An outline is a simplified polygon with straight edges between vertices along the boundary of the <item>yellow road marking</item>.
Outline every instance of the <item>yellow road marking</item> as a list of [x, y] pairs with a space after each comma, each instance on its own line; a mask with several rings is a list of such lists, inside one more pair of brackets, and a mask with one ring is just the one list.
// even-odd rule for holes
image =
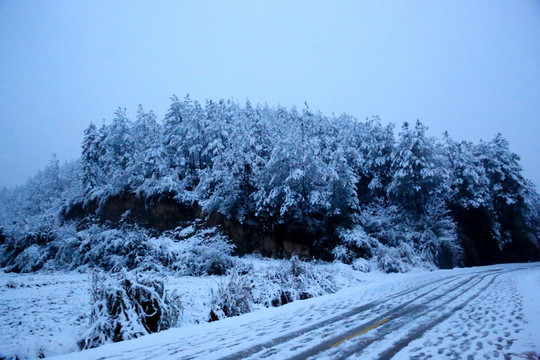
[[386, 318], [361, 330], [360, 331], [349, 336], [341, 340], [330, 346], [331, 348], [336, 347], [349, 340], [353, 338], [361, 335], [366, 333], [371, 330], [372, 330], [381, 325], [391, 320], [388, 318]]

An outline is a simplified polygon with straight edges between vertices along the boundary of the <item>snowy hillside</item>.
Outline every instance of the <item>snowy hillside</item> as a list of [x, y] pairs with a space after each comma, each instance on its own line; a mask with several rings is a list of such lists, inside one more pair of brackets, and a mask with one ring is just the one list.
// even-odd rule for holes
[[440, 139], [429, 137], [424, 123], [403, 124], [396, 137], [393, 124], [385, 125], [377, 117], [361, 121], [345, 114], [326, 116], [307, 107], [301, 110], [247, 103], [243, 106], [233, 101], [208, 101], [203, 105], [189, 98], [179, 99], [173, 95], [169, 110], [162, 121], [140, 106], [135, 120], [128, 119], [125, 109], [118, 109], [112, 122], [98, 127], [92, 124], [85, 130], [80, 160], [60, 165], [54, 156], [48, 166], [19, 188], [0, 190], [0, 265], [14, 272], [34, 271], [43, 267], [72, 268], [93, 262], [81, 255], [89, 236], [94, 244], [100, 242], [98, 233], [130, 226], [148, 229], [147, 239], [198, 221], [202, 227], [218, 227], [234, 245], [237, 254], [256, 253], [276, 257], [302, 256], [353, 263], [356, 259], [375, 260], [385, 272], [402, 272], [418, 266], [446, 268], [540, 259], [540, 199], [532, 183], [523, 177], [518, 155], [511, 151], [509, 143], [499, 133], [491, 141], [475, 143], [453, 141], [447, 133]]

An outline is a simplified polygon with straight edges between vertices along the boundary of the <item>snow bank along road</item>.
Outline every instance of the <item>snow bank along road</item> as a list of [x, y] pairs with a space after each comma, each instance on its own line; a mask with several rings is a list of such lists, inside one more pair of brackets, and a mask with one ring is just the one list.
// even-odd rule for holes
[[112, 344], [75, 354], [68, 354], [58, 359], [213, 359], [303, 359], [307, 358], [326, 359], [358, 358], [365, 359], [409, 359], [448, 358], [452, 359], [535, 358], [540, 348], [540, 268], [540, 264], [511, 264], [497, 266], [407, 275], [352, 288], [330, 295], [289, 304], [281, 308], [268, 309], [218, 322], [174, 329], [127, 342]]

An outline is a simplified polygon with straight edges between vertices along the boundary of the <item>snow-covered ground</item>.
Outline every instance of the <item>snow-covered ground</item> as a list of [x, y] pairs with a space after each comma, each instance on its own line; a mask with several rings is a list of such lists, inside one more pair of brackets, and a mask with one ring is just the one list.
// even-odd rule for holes
[[[345, 287], [337, 293], [292, 303], [278, 308], [261, 309], [252, 313], [212, 323], [202, 323], [208, 314], [208, 295], [218, 278], [170, 278], [169, 288], [183, 291], [185, 309], [181, 327], [129, 341], [107, 345], [74, 354], [68, 352], [76, 350], [76, 342], [87, 326], [89, 307], [89, 275], [74, 273], [62, 274], [0, 275], [0, 302], [2, 309], [0, 323], [0, 356], [15, 354], [31, 357], [42, 353], [48, 356], [64, 353], [59, 359], [179, 359], [196, 358], [207, 359], [276, 358], [381, 358], [412, 359], [446, 358], [457, 359], [524, 358], [540, 351], [540, 264], [513, 264], [474, 268], [400, 274], [363, 273], [353, 272], [347, 266], [323, 265], [340, 275], [339, 280]], [[266, 261], [250, 260], [256, 267], [267, 266]]]
[[77, 273], [29, 274], [7, 274], [0, 271], [0, 358], [16, 355], [20, 358], [27, 359], [35, 358], [41, 354], [46, 355], [60, 354], [79, 350], [76, 341], [87, 327], [90, 311], [89, 292], [90, 288], [88, 275]]
[[[89, 326], [91, 277], [87, 272], [42, 272], [27, 274], [6, 273], [0, 270], [0, 358], [36, 359], [41, 356], [53, 356], [78, 351], [77, 341], [80, 340]], [[178, 325], [182, 327], [207, 322], [211, 307], [211, 292], [227, 279], [227, 276], [176, 276], [169, 274], [166, 289], [180, 293], [183, 311]], [[353, 270], [348, 266], [341, 264], [332, 264], [322, 263], [317, 266], [329, 273], [339, 287], [347, 287], [370, 281], [373, 276], [368, 280], [364, 274]], [[239, 265], [250, 268], [254, 273], [263, 274], [267, 268], [280, 266], [281, 261], [253, 256], [248, 256], [236, 259]]]

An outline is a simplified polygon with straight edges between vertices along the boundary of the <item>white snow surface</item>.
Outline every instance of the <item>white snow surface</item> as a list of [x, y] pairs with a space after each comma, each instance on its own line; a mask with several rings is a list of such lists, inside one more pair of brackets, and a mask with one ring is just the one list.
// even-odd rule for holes
[[[204, 322], [209, 310], [209, 293], [219, 280], [215, 277], [170, 277], [168, 288], [183, 292], [184, 312], [180, 327], [128, 341], [105, 345], [77, 353], [76, 341], [88, 326], [89, 302], [89, 278], [87, 274], [71, 273], [45, 273], [25, 275], [0, 274], [0, 304], [2, 309], [0, 321], [0, 358], [16, 354], [21, 358], [35, 358], [41, 354], [57, 359], [216, 359], [265, 358], [274, 359], [301, 358], [334, 359], [338, 358], [453, 359], [510, 359], [535, 358], [540, 352], [540, 263], [527, 264], [510, 264], [452, 270], [420, 271], [405, 274], [359, 273], [342, 264], [320, 265], [331, 268], [343, 288], [336, 293], [291, 303], [278, 308], [263, 308], [248, 314], [211, 323]], [[256, 259], [243, 259], [253, 264], [254, 268], [269, 266], [271, 261]]]

